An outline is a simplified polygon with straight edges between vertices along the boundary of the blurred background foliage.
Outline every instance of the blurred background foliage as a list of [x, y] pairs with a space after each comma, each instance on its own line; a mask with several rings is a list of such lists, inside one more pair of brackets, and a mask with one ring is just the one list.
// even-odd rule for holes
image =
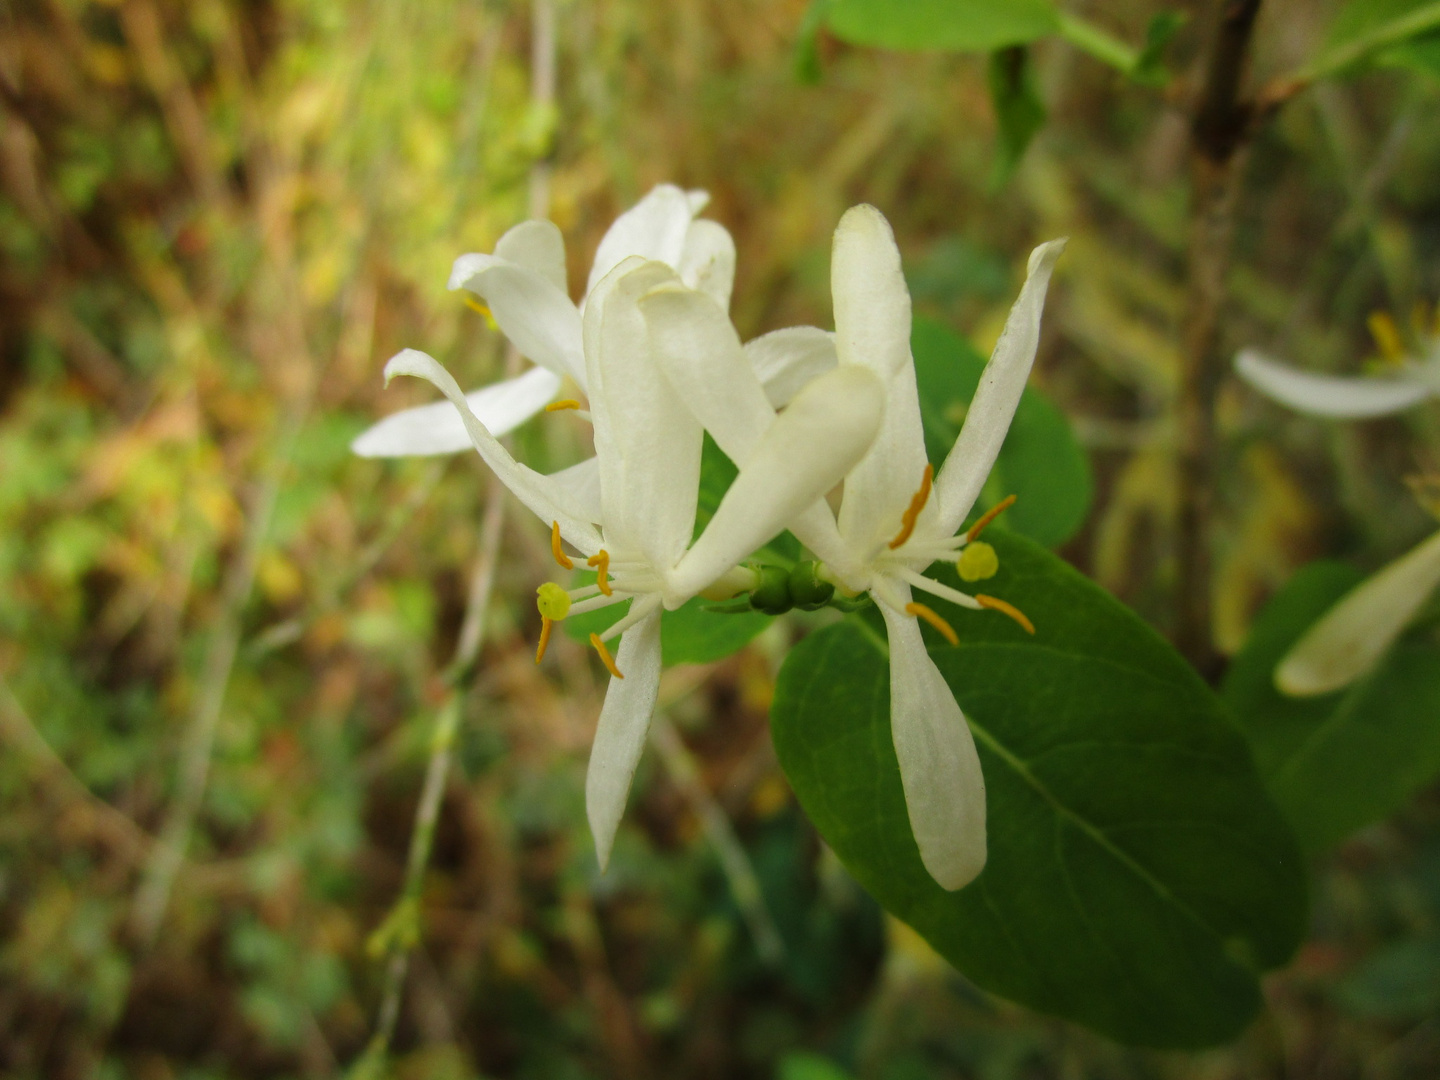
[[[1194, 19], [1173, 42], [1170, 93], [1143, 92], [1059, 40], [1034, 48], [1034, 83], [1050, 119], [1002, 187], [984, 58], [856, 50], [822, 32], [814, 43], [815, 85], [794, 73], [804, 0], [561, 0], [556, 23], [559, 98], [536, 103], [530, 84], [531, 6], [516, 0], [260, 0], [9, 0], [0, 13], [0, 1068], [15, 1078], [334, 1077], [360, 1056], [373, 1029], [383, 972], [367, 942], [396, 903], [446, 666], [461, 637], [489, 482], [470, 457], [388, 464], [351, 457], [347, 442], [380, 414], [430, 397], [417, 383], [382, 391], [379, 368], [401, 346], [427, 348], [470, 387], [503, 369], [503, 342], [444, 285], [451, 261], [523, 219], [542, 174], [578, 288], [608, 221], [660, 180], [705, 188], [740, 249], [734, 316], [744, 337], [800, 321], [829, 325], [828, 238], [847, 205], [872, 201], [895, 223], [919, 310], [989, 349], [1036, 241], [1069, 234], [1035, 379], [1069, 415], [1096, 472], [1096, 504], [1064, 555], [1163, 627], [1173, 544], [1173, 403], [1187, 231], [1184, 90], [1200, 39]], [[394, 1046], [397, 1077], [883, 1077], [1432, 1077], [1440, 1059], [1440, 800], [1434, 790], [1318, 867], [1313, 936], [1292, 968], [1268, 982], [1269, 1012], [1235, 1048], [1197, 1056], [1140, 1054], [980, 995], [877, 909], [823, 850], [776, 768], [765, 721], [776, 665], [803, 622], [779, 620], [734, 658], [666, 675], [662, 736], [645, 760], [609, 875], [599, 878], [583, 816], [583, 772], [601, 685], [581, 645], [557, 635], [545, 669], [534, 667], [533, 585], [548, 576], [546, 539], [521, 516], [505, 523], [476, 676], [467, 682]], [[1371, 351], [1365, 317], [1440, 295], [1440, 140], [1434, 81], [1381, 70], [1305, 94], [1262, 130], [1247, 167], [1225, 336], [1321, 369], [1357, 371]], [[1224, 451], [1215, 637], [1236, 650], [1256, 609], [1300, 565], [1323, 552], [1372, 570], [1432, 528], [1403, 479], [1440, 470], [1440, 432], [1429, 413], [1358, 425], [1317, 424], [1231, 385], [1221, 398]], [[1329, 0], [1273, 0], [1256, 32], [1255, 81], [1295, 68], [1321, 41]], [[580, 453], [579, 430], [558, 417], [517, 433], [530, 461], [566, 465]], [[171, 887], [155, 889], [157, 857], [186, 792], [200, 794]], [[1091, 15], [1137, 43], [1159, 4], [1121, 0]]]

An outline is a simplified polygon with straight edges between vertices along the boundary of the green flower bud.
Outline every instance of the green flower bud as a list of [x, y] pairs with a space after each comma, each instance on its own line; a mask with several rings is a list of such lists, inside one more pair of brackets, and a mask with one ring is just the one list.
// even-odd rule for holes
[[788, 592], [795, 608], [806, 611], [816, 610], [827, 605], [835, 593], [834, 585], [818, 576], [819, 564], [813, 560], [799, 562], [790, 571], [788, 577]]
[[784, 568], [772, 566], [762, 566], [758, 568], [759, 582], [750, 593], [750, 604], [752, 608], [769, 615], [778, 615], [790, 610], [793, 605], [788, 587], [789, 575]]

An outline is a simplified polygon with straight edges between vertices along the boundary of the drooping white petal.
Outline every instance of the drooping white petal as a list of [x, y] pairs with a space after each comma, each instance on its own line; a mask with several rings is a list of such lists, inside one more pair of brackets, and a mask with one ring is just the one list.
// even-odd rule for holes
[[666, 606], [674, 608], [705, 587], [782, 530], [843, 477], [866, 452], [878, 431], [884, 410], [884, 391], [879, 379], [866, 369], [841, 367], [811, 383], [766, 430], [725, 495], [707, 527], [666, 580]]
[[955, 891], [979, 876], [987, 857], [985, 783], [972, 735], [952, 692], [926, 650], [916, 619], [883, 603], [878, 605], [885, 619], [889, 644], [892, 739], [898, 760], [911, 826], [925, 867], [941, 887]]
[[494, 255], [522, 266], [538, 274], [562, 293], [568, 295], [564, 240], [559, 228], [549, 220], [528, 220], [517, 225], [506, 232], [496, 244]]
[[656, 185], [639, 203], [617, 218], [599, 243], [587, 285], [587, 297], [599, 282], [628, 256], [663, 262], [673, 269], [678, 266], [688, 230], [695, 213], [690, 197], [678, 187], [668, 184]]
[[833, 334], [815, 327], [799, 326], [776, 330], [748, 342], [743, 350], [773, 407], [782, 408], [812, 379], [834, 368], [838, 362]]
[[588, 556], [599, 550], [601, 537], [590, 522], [587, 510], [576, 503], [564, 486], [515, 461], [505, 449], [475, 416], [455, 381], [437, 361], [422, 352], [406, 349], [387, 362], [385, 373], [387, 382], [396, 375], [405, 374], [425, 379], [437, 387], [460, 413], [472, 445], [510, 491], [545, 523], [558, 522], [565, 538]]
[[877, 373], [886, 384], [903, 367], [910, 365], [911, 304], [892, 230], [883, 215], [874, 207], [863, 203], [845, 212], [834, 234], [831, 271], [832, 300], [836, 325], [835, 342], [840, 364], [864, 365]]
[[614, 661], [623, 678], [610, 680], [594, 740], [586, 780], [586, 800], [587, 814], [602, 872], [606, 869], [615, 837], [655, 707], [661, 671], [660, 614], [657, 603], [655, 611], [629, 628], [624, 634]]
[[700, 189], [690, 189], [685, 192], [687, 203], [693, 216], [697, 216], [709, 205], [710, 197], [707, 191]]
[[736, 252], [733, 239], [728, 231], [717, 222], [702, 219], [693, 221], [688, 228], [679, 262], [676, 268], [685, 284], [711, 296], [723, 311], [728, 311], [733, 285], [736, 262]]
[[1318, 695], [1340, 689], [1372, 670], [1440, 583], [1440, 533], [1436, 534], [1352, 589], [1299, 639], [1275, 670], [1275, 683], [1282, 692], [1296, 696]]
[[573, 508], [584, 513], [592, 523], [602, 523], [603, 517], [598, 459], [592, 456], [572, 466], [549, 475], [549, 479], [564, 488], [572, 500]]
[[[449, 402], [439, 402], [397, 412], [383, 419], [358, 436], [351, 444], [352, 451], [363, 457], [396, 457], [447, 454], [469, 449], [472, 445], [460, 413]], [[535, 367], [514, 378], [495, 383], [465, 396], [471, 410], [495, 437], [503, 436], [540, 411], [555, 397], [561, 384], [561, 378], [545, 368]]]
[[1026, 280], [985, 369], [959, 435], [936, 480], [936, 496], [939, 509], [939, 528], [946, 536], [954, 532], [969, 513], [996, 460], [1025, 387], [1038, 348], [1042, 310], [1053, 268], [1068, 241], [1061, 238], [1036, 247], [1029, 258]]
[[537, 364], [562, 375], [569, 374], [584, 388], [586, 384], [580, 317], [576, 308], [564, 291], [535, 271], [508, 260], [485, 254], [467, 254], [455, 261], [449, 284], [450, 289], [465, 288], [484, 298], [499, 327], [522, 354]]
[[1404, 376], [1352, 378], [1314, 374], [1275, 361], [1252, 349], [1244, 349], [1237, 356], [1234, 364], [1238, 374], [1261, 393], [1300, 412], [1320, 417], [1359, 419], [1380, 416], [1408, 409], [1433, 394], [1421, 380]]

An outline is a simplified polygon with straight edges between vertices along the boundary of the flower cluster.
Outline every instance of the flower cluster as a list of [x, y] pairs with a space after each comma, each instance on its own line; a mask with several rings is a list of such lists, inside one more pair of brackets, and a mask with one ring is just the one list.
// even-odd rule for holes
[[[956, 643], [955, 630], [912, 595], [916, 589], [970, 608], [999, 610], [1034, 632], [1025, 616], [1001, 599], [952, 589], [922, 574], [936, 560], [955, 560], [962, 579], [976, 582], [996, 573], [996, 552], [976, 538], [993, 513], [961, 532], [1004, 439], [1034, 358], [1047, 282], [1063, 241], [1040, 246], [954, 447], [937, 476], [926, 461], [910, 341], [910, 301], [890, 227], [874, 207], [858, 206], [845, 215], [836, 231], [832, 271], [836, 332], [796, 326], [742, 344], [726, 313], [735, 267], [734, 244], [721, 225], [697, 217], [706, 196], [663, 184], [615, 222], [599, 246], [584, 299], [575, 305], [565, 293], [563, 241], [550, 222], [526, 222], [503, 236], [492, 254], [457, 259], [450, 284], [481, 296], [497, 324], [536, 368], [467, 396], [432, 357], [407, 349], [386, 364], [386, 378], [406, 373], [432, 381], [450, 402], [396, 413], [360, 436], [353, 448], [368, 456], [444, 453], [472, 445], [515, 495], [550, 529], [553, 557], [568, 570], [577, 556], [596, 572], [595, 582], [574, 590], [549, 582], [538, 588], [542, 657], [555, 621], [629, 599], [629, 612], [591, 641], [611, 676], [587, 774], [587, 810], [602, 869], [608, 857], [655, 706], [661, 666], [660, 617], [698, 595], [721, 599], [745, 594], [761, 610], [815, 606], [868, 593], [884, 617], [890, 641], [892, 727], [913, 830], [926, 869], [946, 888], [957, 889], [977, 876], [985, 861], [985, 786], [968, 724], [920, 638], [919, 618]], [[575, 409], [593, 425], [594, 458], [545, 476], [516, 461], [495, 437], [545, 408]], [[703, 435], [708, 431], [739, 471], [704, 531], [693, 540]], [[785, 573], [745, 565], [751, 554], [787, 528], [816, 556]], [[844, 481], [837, 514], [825, 496]], [[556, 400], [568, 382], [585, 398]]]

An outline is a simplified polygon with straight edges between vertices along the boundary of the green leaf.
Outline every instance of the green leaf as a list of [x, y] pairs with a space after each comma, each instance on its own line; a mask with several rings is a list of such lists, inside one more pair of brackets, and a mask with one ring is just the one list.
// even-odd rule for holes
[[1035, 88], [1028, 50], [1021, 45], [992, 52], [988, 67], [988, 83], [997, 120], [998, 134], [995, 163], [991, 179], [992, 188], [997, 190], [1010, 178], [1032, 139], [1044, 125], [1047, 114]]
[[1424, 35], [1428, 35], [1440, 28], [1440, 3], [1435, 0], [1351, 0], [1335, 15], [1318, 55], [1299, 73], [1302, 79], [1312, 80], [1344, 73], [1374, 61], [1394, 61], [1398, 55], [1403, 64], [1405, 53], [1393, 51]]
[[1170, 43], [1188, 19], [1187, 13], [1177, 11], [1162, 11], [1152, 17], [1147, 27], [1145, 42], [1130, 73], [1130, 78], [1138, 84], [1159, 88], [1168, 84], [1172, 76], [1164, 61], [1164, 54]]
[[831, 0], [811, 0], [801, 21], [794, 48], [793, 63], [796, 80], [805, 85], [817, 85], [823, 76], [818, 47], [818, 38]]
[[[1025, 391], [1003, 448], [976, 507], [976, 516], [1012, 492], [1018, 496], [1016, 504], [1002, 515], [995, 527], [1010, 528], [1050, 547], [1062, 544], [1079, 530], [1089, 509], [1093, 487], [1088, 458], [1074, 437], [1067, 419], [1046, 397], [1032, 388]], [[928, 458], [938, 469], [954, 443], [987, 361], [965, 340], [934, 320], [917, 317], [911, 334]]]
[[1394, 1021], [1419, 1020], [1440, 1010], [1440, 936], [1397, 942], [1380, 949], [1346, 977], [1336, 989], [1336, 999], [1350, 1012], [1367, 1018]]
[[986, 778], [990, 857], [981, 877], [960, 892], [944, 892], [925, 872], [911, 833], [891, 738], [886, 643], [877, 623], [854, 617], [804, 639], [790, 654], [779, 677], [771, 721], [777, 755], [802, 804], [826, 840], [860, 883], [974, 982], [998, 995], [1082, 1023], [1127, 1043], [1166, 1047], [1212, 1046], [1236, 1036], [1261, 1005], [1256, 972], [1285, 962], [1304, 932], [1304, 869], [1294, 839], [1265, 792], [1245, 744], [1216, 697], [1166, 642], [1109, 595], [1046, 550], [1016, 535], [994, 536], [1002, 567], [985, 590], [1016, 605], [1036, 623], [1033, 639], [999, 613], [970, 611], [925, 598], [961, 635], [954, 649], [926, 629], [932, 656], [971, 722]]
[[1005, 0], [1004, 4], [988, 0], [909, 0], [903, 4], [885, 0], [832, 0], [827, 15], [829, 27], [839, 37], [854, 44], [896, 49], [932, 49], [985, 52], [1014, 45], [1025, 44], [1056, 31], [1059, 23], [1054, 5], [1047, 0]]
[[1307, 628], [1360, 580], [1361, 574], [1344, 564], [1318, 561], [1300, 570], [1261, 612], [1246, 643], [1228, 672], [1221, 692], [1243, 726], [1269, 788], [1307, 850], [1317, 852], [1396, 810], [1440, 772], [1440, 653], [1432, 642], [1414, 637], [1400, 641], [1374, 673], [1345, 690], [1316, 697], [1292, 699], [1273, 687], [1274, 668]]

